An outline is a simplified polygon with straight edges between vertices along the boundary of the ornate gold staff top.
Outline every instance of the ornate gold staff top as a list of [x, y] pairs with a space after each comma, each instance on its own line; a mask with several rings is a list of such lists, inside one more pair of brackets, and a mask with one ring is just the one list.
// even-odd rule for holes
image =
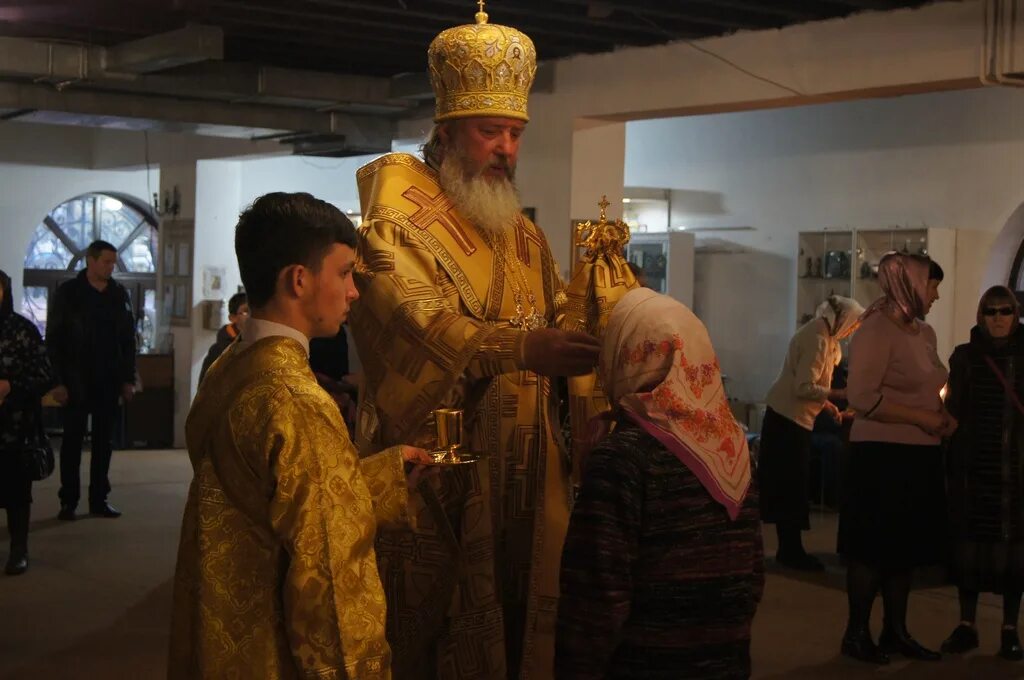
[[[609, 221], [606, 213], [609, 203], [605, 195], [599, 203], [600, 217], [597, 222], [587, 221], [575, 226], [574, 246], [585, 250], [574, 275], [565, 290], [566, 300], [556, 316], [556, 327], [565, 330], [583, 331], [600, 338], [603, 334], [609, 316], [615, 304], [630, 290], [639, 285], [628, 265], [623, 250], [630, 240], [629, 226], [622, 220]], [[568, 378], [570, 427], [572, 438], [573, 479], [579, 481], [578, 446], [586, 439], [587, 425], [593, 416], [607, 409], [608, 405], [595, 373]]]
[[595, 224], [589, 220], [577, 225], [575, 229], [575, 246], [585, 248], [584, 258], [592, 263], [602, 256], [606, 257], [614, 255], [622, 257], [623, 248], [630, 242], [630, 233], [628, 225], [623, 220], [617, 219], [613, 222], [608, 222], [606, 211], [609, 204], [605, 194], [599, 203], [600, 213], [599, 221]]

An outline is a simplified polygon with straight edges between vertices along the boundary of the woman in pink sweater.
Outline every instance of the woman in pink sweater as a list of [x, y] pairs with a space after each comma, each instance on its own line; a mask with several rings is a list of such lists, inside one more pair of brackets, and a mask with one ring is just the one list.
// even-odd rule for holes
[[[878, 278], [884, 295], [869, 307], [851, 343], [847, 397], [857, 416], [851, 431], [852, 449], [846, 497], [840, 516], [839, 551], [846, 559], [849, 620], [842, 644], [842, 654], [873, 663], [887, 663], [889, 652], [924, 660], [938, 660], [941, 655], [917, 643], [906, 630], [906, 611], [913, 568], [942, 562], [945, 531], [944, 473], [940, 446], [942, 437], [951, 435], [957, 424], [944, 407], [939, 393], [949, 377], [937, 354], [935, 332], [923, 319], [938, 296], [938, 287], [943, 277], [941, 268], [927, 257], [890, 253], [881, 259]], [[885, 619], [878, 646], [873, 643], [868, 626], [873, 599], [881, 588]]]

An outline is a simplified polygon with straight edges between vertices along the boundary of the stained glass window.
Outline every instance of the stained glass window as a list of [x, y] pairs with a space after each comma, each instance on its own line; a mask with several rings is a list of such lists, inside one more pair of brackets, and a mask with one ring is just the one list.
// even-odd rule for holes
[[[54, 208], [35, 229], [25, 256], [24, 291], [21, 310], [45, 335], [48, 299], [59, 283], [86, 266], [86, 247], [97, 239], [109, 242], [117, 249], [118, 259], [115, 272], [134, 282], [127, 287], [131, 295], [132, 286], [155, 287], [158, 238], [156, 221], [146, 209], [124, 197], [95, 193], [75, 197]], [[149, 332], [143, 339], [143, 346], [152, 348], [155, 331], [155, 295], [147, 289], [144, 307], [135, 310], [135, 315], [143, 319], [143, 328]]]
[[54, 231], [50, 230], [44, 222], [37, 228], [30, 243], [25, 261], [27, 267], [31, 262], [31, 267], [36, 269], [57, 270], [67, 270], [71, 264], [74, 256]]
[[121, 254], [121, 258], [127, 271], [138, 273], [156, 272], [156, 265], [153, 254], [158, 250], [156, 229], [146, 224], [135, 238], [129, 243]]
[[34, 323], [39, 330], [41, 335], [45, 334], [47, 314], [48, 288], [37, 286], [24, 287], [21, 314]]
[[85, 250], [92, 241], [99, 239], [110, 242], [117, 248], [119, 258], [117, 270], [135, 273], [156, 273], [155, 256], [157, 249], [157, 233], [155, 221], [144, 211], [117, 197], [100, 194], [90, 194], [74, 198], [54, 208], [37, 227], [25, 258], [25, 269], [62, 270], [76, 271], [84, 268]]

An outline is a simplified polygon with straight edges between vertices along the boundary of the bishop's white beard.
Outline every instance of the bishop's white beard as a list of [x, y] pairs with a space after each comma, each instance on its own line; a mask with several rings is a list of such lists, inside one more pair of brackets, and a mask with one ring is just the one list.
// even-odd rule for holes
[[479, 173], [467, 172], [466, 164], [456, 148], [453, 153], [446, 153], [439, 169], [439, 182], [458, 212], [481, 230], [494, 234], [510, 229], [521, 212], [521, 204], [514, 182], [508, 178], [502, 178], [491, 180]]

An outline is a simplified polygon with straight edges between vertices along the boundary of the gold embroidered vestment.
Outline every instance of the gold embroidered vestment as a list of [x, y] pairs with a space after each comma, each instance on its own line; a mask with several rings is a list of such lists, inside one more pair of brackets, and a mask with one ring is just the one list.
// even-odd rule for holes
[[390, 678], [390, 654], [385, 635], [385, 600], [376, 565], [373, 542], [378, 524], [403, 524], [408, 518], [408, 498], [401, 454], [397, 449], [359, 460], [335, 402], [316, 382], [303, 347], [293, 339], [272, 336], [243, 347], [235, 342], [210, 369], [191, 409], [186, 426], [188, 449], [194, 472], [183, 519], [175, 579], [168, 678], [296, 678], [381, 680]]

